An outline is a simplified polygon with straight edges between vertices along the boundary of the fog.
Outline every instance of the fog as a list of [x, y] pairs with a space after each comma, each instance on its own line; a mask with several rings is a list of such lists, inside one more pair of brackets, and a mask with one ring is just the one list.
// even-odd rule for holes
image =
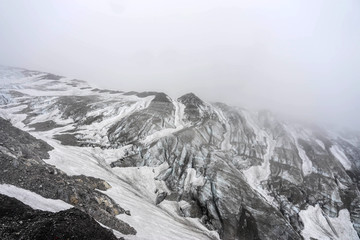
[[193, 92], [203, 99], [212, 102], [218, 101], [250, 109], [269, 109], [284, 117], [312, 121], [318, 123], [360, 129], [360, 1], [356, 0], [275, 0], [271, 1], [235, 0], [220, 1], [210, 0], [97, 0], [63, 0], [59, 1], [43, 0], [0, 0], [0, 64], [50, 72], [85, 80], [98, 87], [130, 91], [163, 91], [176, 98], [187, 92]]

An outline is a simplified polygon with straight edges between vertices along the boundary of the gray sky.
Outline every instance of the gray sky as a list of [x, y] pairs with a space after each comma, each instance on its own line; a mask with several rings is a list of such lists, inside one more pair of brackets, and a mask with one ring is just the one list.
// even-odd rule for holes
[[360, 1], [356, 0], [262, 0], [129, 0], [0, 0], [0, 64], [45, 71], [82, 79], [103, 88], [143, 91], [150, 90], [163, 91], [176, 98], [187, 92], [193, 92], [207, 101], [219, 101], [252, 109], [266, 108], [290, 117], [333, 123], [360, 129]]

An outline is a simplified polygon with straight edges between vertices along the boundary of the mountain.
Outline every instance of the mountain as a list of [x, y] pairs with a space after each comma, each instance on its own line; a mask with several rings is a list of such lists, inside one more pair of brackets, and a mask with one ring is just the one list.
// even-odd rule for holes
[[52, 205], [49, 201], [57, 201], [75, 208], [92, 217], [103, 226], [112, 229], [114, 234], [125, 239], [360, 239], [360, 134], [355, 132], [344, 134], [317, 127], [281, 121], [268, 111], [255, 112], [218, 103], [207, 103], [191, 92], [174, 100], [164, 93], [154, 92], [125, 92], [93, 88], [83, 81], [45, 73], [17, 68], [1, 67], [0, 72], [0, 157], [2, 173], [0, 177], [0, 193], [17, 199], [32, 207], [21, 198], [25, 190], [29, 199], [45, 198], [42, 202]]

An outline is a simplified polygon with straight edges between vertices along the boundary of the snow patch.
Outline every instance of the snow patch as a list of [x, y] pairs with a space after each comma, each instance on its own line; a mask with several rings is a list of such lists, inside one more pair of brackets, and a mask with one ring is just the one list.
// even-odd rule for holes
[[185, 105], [177, 101], [173, 100], [173, 104], [175, 107], [175, 125], [176, 127], [185, 125], [185, 123], [183, 121], [184, 117]]
[[340, 161], [340, 162], [346, 170], [350, 170], [352, 165], [350, 161], [346, 156], [344, 152], [336, 145], [333, 145], [330, 149], [331, 152], [338, 161]]
[[299, 213], [300, 218], [304, 224], [304, 228], [301, 232], [302, 236], [307, 240], [314, 238], [320, 240], [326, 240], [330, 239], [339, 240], [354, 240], [359, 238], [352, 224], [350, 219], [350, 215], [347, 209], [343, 209], [339, 212], [339, 216], [336, 218], [331, 218], [324, 214], [319, 205], [314, 206], [316, 207], [310, 206], [305, 210], [301, 210]]
[[0, 184], [0, 193], [7, 196], [15, 198], [20, 201], [34, 209], [42, 210], [45, 211], [56, 212], [69, 209], [73, 207], [73, 206], [61, 200], [56, 200], [42, 197], [42, 196], [28, 190], [14, 186], [15, 185], [4, 184]]
[[186, 177], [184, 184], [184, 190], [186, 191], [188, 191], [192, 188], [190, 187], [195, 187], [202, 186], [205, 184], [205, 180], [203, 176], [196, 177], [196, 170], [192, 168], [187, 168], [189, 169], [186, 169], [187, 174]]
[[302, 169], [304, 176], [308, 175], [312, 172], [312, 168], [313, 168], [311, 160], [308, 157], [306, 153], [303, 148], [299, 145], [297, 140], [295, 140], [296, 144], [299, 154], [299, 155], [302, 160]]
[[231, 140], [231, 134], [229, 121], [227, 119], [224, 115], [223, 111], [221, 109], [214, 106], [214, 110], [217, 115], [219, 116], [220, 120], [225, 126], [225, 131], [223, 135], [223, 139], [221, 145], [221, 150], [224, 151], [229, 151], [232, 149]]
[[299, 155], [299, 156], [302, 160], [302, 169], [304, 176], [308, 175], [313, 172], [313, 167], [312, 162], [308, 157], [305, 151], [301, 145], [299, 144], [298, 139], [305, 139], [309, 140], [309, 138], [303, 130], [299, 130], [294, 127], [285, 126], [285, 127], [292, 137], [298, 151]]
[[324, 150], [326, 150], [324, 143], [320, 140], [317, 139], [315, 140], [318, 145]]
[[243, 172], [250, 186], [266, 199], [268, 203], [274, 205], [274, 199], [268, 193], [261, 185], [265, 181], [268, 179], [271, 173], [270, 166], [270, 160], [274, 152], [276, 145], [276, 140], [271, 136], [264, 130], [260, 129], [259, 125], [255, 123], [255, 122], [248, 113], [242, 111], [244, 118], [245, 116], [246, 121], [254, 131], [256, 135], [257, 141], [260, 143], [266, 144], [266, 152], [263, 158], [264, 162], [258, 166], [253, 166]]
[[173, 103], [175, 107], [175, 111], [174, 122], [176, 128], [169, 128], [163, 129], [147, 136], [143, 139], [141, 141], [144, 145], [148, 145], [153, 142], [157, 140], [170, 135], [181, 130], [185, 127], [189, 125], [190, 124], [186, 124], [183, 122], [184, 116], [184, 111], [185, 107], [183, 104], [173, 100]]

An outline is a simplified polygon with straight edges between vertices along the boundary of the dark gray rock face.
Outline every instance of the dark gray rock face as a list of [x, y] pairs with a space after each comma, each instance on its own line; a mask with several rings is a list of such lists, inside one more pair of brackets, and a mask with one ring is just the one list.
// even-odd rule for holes
[[159, 193], [157, 196], [155, 203], [157, 205], [160, 203], [166, 198], [167, 194], [166, 192], [161, 192], [163, 193]]
[[[175, 110], [173, 103], [169, 100], [168, 96], [162, 93], [158, 93], [150, 103], [148, 107], [141, 111], [137, 111], [128, 116], [112, 126], [108, 132], [108, 138], [112, 145], [125, 145], [133, 143], [148, 135], [156, 132], [166, 128], [174, 128], [174, 119], [173, 115]], [[153, 96], [149, 92], [148, 94], [141, 95], [142, 97], [149, 96]]]
[[66, 239], [113, 240], [117, 239], [110, 230], [105, 229], [98, 224], [92, 217], [78, 209], [74, 208], [55, 213], [37, 210], [35, 210], [14, 198], [11, 198], [0, 194], [0, 238], [3, 240], [11, 240], [15, 239], [22, 240], [43, 240]]
[[32, 124], [29, 125], [29, 127], [35, 128], [35, 131], [48, 131], [54, 128], [60, 127], [63, 125], [60, 125], [55, 122], [51, 120], [48, 120], [50, 121], [36, 123]]
[[106, 190], [111, 186], [103, 180], [84, 176], [74, 176], [70, 177], [60, 170], [44, 162], [41, 158], [49, 158], [48, 151], [53, 148], [41, 140], [36, 139], [29, 134], [14, 127], [7, 121], [0, 117], [0, 163], [2, 171], [0, 175], [0, 184], [11, 184], [34, 192], [46, 198], [60, 199], [73, 205], [92, 216], [100, 222], [125, 234], [136, 234], [136, 231], [126, 223], [114, 217], [119, 214], [124, 214], [125, 210], [122, 208], [106, 195], [95, 189]]
[[17, 157], [31, 158], [37, 161], [41, 161], [41, 159], [49, 158], [48, 150], [49, 151], [53, 149], [50, 145], [41, 140], [36, 139], [29, 134], [17, 128], [13, 127], [10, 122], [0, 117], [0, 140], [1, 152], [7, 154]]
[[204, 106], [204, 102], [194, 94], [192, 93], [188, 93], [178, 98], [178, 101], [185, 105], [185, 113], [187, 120], [192, 121], [199, 121], [201, 117], [200, 107]]

